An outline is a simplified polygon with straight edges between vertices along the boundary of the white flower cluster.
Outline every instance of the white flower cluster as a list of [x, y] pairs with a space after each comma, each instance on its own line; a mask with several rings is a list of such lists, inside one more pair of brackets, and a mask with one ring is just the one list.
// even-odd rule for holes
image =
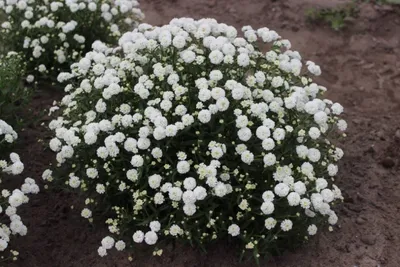
[[[91, 49], [91, 44], [97, 40], [113, 44], [117, 41], [122, 32], [137, 25], [137, 21], [144, 17], [136, 0], [61, 0], [57, 1], [19, 0], [0, 0], [0, 8], [6, 20], [1, 24], [2, 45], [18, 52], [22, 52], [26, 56], [28, 72], [42, 76], [57, 75], [60, 70], [67, 69], [71, 63], [77, 60]], [[29, 81], [33, 80], [33, 76], [29, 76]]]
[[[30, 178], [26, 178], [24, 183], [20, 189], [15, 189], [11, 192], [6, 189], [1, 189], [0, 202], [0, 252], [5, 251], [9, 244], [11, 235], [15, 235], [18, 234], [22, 236], [27, 234], [27, 228], [23, 223], [20, 216], [17, 213], [17, 208], [21, 205], [28, 202], [27, 194], [36, 194], [39, 192], [39, 188], [34, 179]], [[15, 153], [11, 153], [9, 157], [10, 159], [10, 163], [6, 160], [0, 160], [0, 183], [2, 183], [1, 174], [5, 173], [9, 175], [18, 175], [22, 173], [24, 169], [24, 165], [21, 161], [19, 155]], [[7, 123], [0, 119], [0, 147], [3, 142], [10, 143], [17, 139], [17, 134]], [[14, 257], [18, 255], [17, 251], [12, 251]]]
[[[109, 48], [104, 44], [96, 43], [93, 51], [71, 66], [72, 72], [58, 75], [59, 82], [69, 81], [65, 88], [68, 93], [55, 109], [61, 108], [61, 115], [48, 125], [55, 135], [50, 144], [60, 166], [70, 170], [66, 183], [73, 188], [79, 188], [89, 195], [88, 206], [96, 203], [95, 199], [106, 197], [116, 216], [106, 220], [111, 235], [126, 240], [116, 242], [112, 236], [104, 238], [98, 252], [103, 257], [113, 246], [122, 251], [126, 241], [154, 245], [162, 237], [179, 238], [202, 243], [229, 235], [240, 238], [248, 250], [257, 247], [259, 253], [268, 251], [275, 241], [295, 236], [301, 242], [309, 235], [314, 235], [320, 223], [336, 224], [338, 218], [331, 207], [342, 199], [341, 192], [333, 183], [343, 151], [332, 144], [330, 138], [346, 129], [346, 122], [338, 117], [344, 111], [340, 104], [320, 97], [327, 89], [314, 83], [303, 69], [300, 53], [290, 50], [290, 43], [268, 28], [254, 29], [249, 26], [243, 27], [244, 38], [240, 37], [234, 27], [218, 23], [212, 19], [195, 20], [184, 18], [172, 20], [168, 25], [160, 27], [143, 24], [133, 31], [121, 35], [118, 48]], [[56, 169], [43, 172], [43, 178], [50, 181], [58, 177]], [[308, 70], [318, 76], [321, 70], [315, 63], [307, 62]], [[261, 52], [256, 41], [268, 43], [272, 48], [266, 53]], [[88, 207], [81, 213], [83, 217], [90, 218], [92, 213]], [[126, 239], [126, 233], [130, 233], [132, 238]]]
[[18, 138], [18, 134], [14, 131], [12, 127], [4, 121], [0, 119], [0, 142], [3, 142], [12, 143]]

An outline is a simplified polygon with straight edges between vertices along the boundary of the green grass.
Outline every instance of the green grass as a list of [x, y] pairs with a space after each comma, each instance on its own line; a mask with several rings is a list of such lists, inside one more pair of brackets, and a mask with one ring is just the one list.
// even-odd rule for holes
[[306, 10], [306, 15], [307, 19], [311, 22], [322, 22], [330, 25], [331, 28], [338, 31], [346, 26], [346, 22], [349, 18], [353, 18], [357, 16], [359, 11], [356, 5], [352, 3], [350, 3], [343, 6], [332, 8], [324, 8], [320, 9], [312, 8]]
[[332, 8], [310, 8], [306, 10], [306, 16], [308, 21], [312, 23], [322, 23], [330, 25], [331, 28], [337, 31], [341, 30], [348, 24], [345, 24], [349, 21], [357, 18], [359, 13], [359, 9], [358, 7], [360, 3], [370, 3], [379, 5], [392, 4], [400, 4], [400, 0], [354, 0], [345, 5], [339, 6]]

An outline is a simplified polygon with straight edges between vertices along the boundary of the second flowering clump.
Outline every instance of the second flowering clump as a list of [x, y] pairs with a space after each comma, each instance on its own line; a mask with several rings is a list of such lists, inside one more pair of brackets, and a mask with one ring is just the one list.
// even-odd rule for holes
[[[98, 251], [103, 257], [111, 247], [121, 251], [130, 243], [144, 243], [154, 245], [164, 238], [184, 239], [199, 245], [228, 236], [241, 240], [244, 249], [253, 250], [255, 255], [277, 249], [285, 249], [288, 243], [302, 242], [317, 231], [317, 227], [323, 223], [336, 224], [338, 218], [331, 207], [343, 198], [339, 189], [333, 182], [338, 170], [337, 162], [343, 155], [343, 151], [332, 144], [330, 138], [346, 129], [346, 122], [339, 117], [343, 110], [340, 104], [321, 98], [326, 88], [315, 84], [304, 69], [300, 53], [290, 50], [290, 41], [281, 39], [275, 31], [265, 28], [255, 30], [248, 26], [243, 27], [244, 38], [239, 37], [235, 28], [211, 19], [196, 20], [184, 18], [171, 20], [170, 24], [160, 27], [142, 24], [137, 29], [122, 36], [118, 48], [110, 48], [100, 43], [94, 44], [94, 50], [72, 66], [70, 73], [61, 73], [58, 77], [60, 82], [69, 82], [65, 89], [68, 93], [54, 110], [61, 107], [61, 115], [48, 126], [55, 132], [49, 146], [55, 152], [60, 170], [67, 170], [68, 174], [57, 175], [58, 169], [47, 170], [42, 174], [45, 180], [61, 180], [71, 187], [84, 191], [88, 198], [82, 216], [91, 220], [93, 206], [100, 201], [110, 206], [113, 214], [105, 221], [109, 226], [110, 235], [104, 238]], [[322, 72], [314, 62], [306, 62], [308, 71], [317, 76]], [[256, 41], [269, 43], [271, 48], [267, 53], [260, 51]]]
[[132, 29], [143, 18], [143, 14], [138, 7], [139, 3], [135, 0], [119, 0], [115, 1], [103, 0], [97, 1], [91, 0], [87, 1], [79, 0], [73, 1], [21, 0], [0, 1], [0, 7], [3, 20], [1, 26], [1, 44], [3, 48], [7, 48], [25, 54], [28, 74], [33, 74], [50, 79], [57, 76], [60, 71], [68, 69], [69, 65], [81, 57], [90, 50], [93, 42], [97, 40], [111, 44], [115, 44], [122, 32]]
[[[12, 175], [18, 175], [22, 173], [24, 169], [24, 165], [21, 160], [18, 154], [10, 152], [9, 159], [0, 158], [0, 185], [1, 183], [0, 192], [0, 254], [2, 261], [6, 258], [4, 255], [4, 251], [8, 250], [13, 235], [19, 235], [23, 236], [27, 234], [27, 229], [17, 211], [18, 207], [29, 201], [28, 194], [36, 194], [39, 192], [39, 188], [34, 179], [27, 177], [21, 187], [11, 190], [4, 187], [4, 182], [3, 175], [11, 176]], [[0, 151], [4, 152], [4, 147], [14, 142], [18, 136], [11, 126], [4, 121], [0, 119]], [[11, 257], [15, 259], [18, 255], [18, 251], [10, 250]]]

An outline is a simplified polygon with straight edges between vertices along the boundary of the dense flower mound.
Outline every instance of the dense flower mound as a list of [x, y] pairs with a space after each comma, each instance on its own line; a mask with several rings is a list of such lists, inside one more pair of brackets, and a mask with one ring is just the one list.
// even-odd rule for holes
[[[56, 135], [50, 142], [50, 148], [57, 153], [58, 168], [46, 170], [42, 175], [45, 180], [57, 180], [85, 193], [87, 197], [82, 216], [91, 220], [94, 207], [99, 203], [111, 204], [111, 215], [106, 221], [111, 235], [104, 238], [98, 251], [102, 257], [114, 246], [118, 251], [135, 242], [153, 245], [166, 238], [186, 240], [201, 246], [210, 241], [230, 236], [241, 241], [244, 248], [258, 254], [287, 248], [288, 243], [302, 242], [317, 231], [317, 227], [325, 223], [336, 224], [338, 219], [332, 207], [342, 199], [341, 192], [333, 183], [338, 170], [337, 162], [343, 155], [343, 151], [330, 142], [346, 129], [346, 122], [338, 117], [344, 111], [340, 104], [320, 98], [327, 89], [313, 82], [308, 73], [320, 75], [320, 67], [309, 60], [305, 71], [299, 53], [290, 49], [290, 41], [282, 39], [275, 31], [264, 28], [254, 30], [249, 26], [243, 27], [244, 38], [239, 37], [235, 28], [211, 19], [196, 20], [184, 18], [174, 20], [161, 28], [142, 23], [136, 30], [123, 34], [117, 48], [110, 48], [100, 43], [79, 62], [71, 66], [72, 71], [58, 75], [59, 82], [68, 82], [64, 90], [69, 93], [51, 110], [61, 113], [49, 125]], [[257, 42], [271, 44], [268, 53], [260, 51]]]
[[[39, 188], [36, 184], [34, 179], [30, 178], [26, 178], [21, 188], [10, 191], [4, 188], [2, 175], [6, 174], [7, 176], [14, 175], [18, 175], [22, 173], [24, 169], [24, 165], [21, 161], [19, 155], [15, 153], [10, 153], [9, 159], [0, 159], [0, 182], [1, 186], [0, 205], [0, 261], [6, 259], [2, 253], [7, 249], [12, 235], [20, 235], [22, 236], [27, 234], [27, 228], [23, 223], [20, 216], [17, 213], [17, 208], [23, 204], [28, 202], [27, 194], [36, 194], [39, 192]], [[18, 136], [11, 126], [4, 121], [0, 119], [0, 151], [3, 151], [4, 146], [12, 143], [16, 140]], [[12, 258], [16, 258], [18, 254], [18, 251], [10, 250]]]
[[1, 45], [12, 50], [23, 53], [27, 62], [27, 69], [29, 74], [40, 74], [40, 77], [52, 78], [57, 76], [60, 70], [68, 70], [70, 64], [78, 59], [91, 49], [91, 44], [97, 40], [115, 45], [122, 32], [132, 29], [143, 16], [136, 0], [62, 0], [58, 1], [38, 0], [1, 0], [0, 5], [3, 21], [1, 25]]

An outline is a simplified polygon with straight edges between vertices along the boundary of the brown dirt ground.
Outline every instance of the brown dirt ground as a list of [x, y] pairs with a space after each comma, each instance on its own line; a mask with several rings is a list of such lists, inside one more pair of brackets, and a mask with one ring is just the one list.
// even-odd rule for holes
[[[381, 266], [400, 267], [400, 88], [400, 8], [388, 6], [362, 5], [359, 18], [349, 24], [345, 30], [336, 33], [327, 26], [307, 24], [303, 13], [310, 6], [333, 6], [347, 1], [282, 0], [278, 1], [264, 0], [142, 0], [141, 6], [147, 16], [146, 21], [157, 25], [169, 22], [173, 17], [214, 17], [219, 21], [236, 26], [251, 25], [255, 27], [266, 26], [277, 31], [292, 42], [294, 49], [300, 51], [303, 57], [315, 61], [323, 67], [323, 74], [317, 81], [329, 88], [329, 97], [345, 106], [349, 128], [348, 137], [344, 142], [345, 154], [338, 179], [345, 196], [345, 202], [339, 209], [340, 224], [333, 232], [323, 231], [303, 248], [266, 261], [261, 261], [261, 266], [279, 267], [284, 266], [324, 266], [374, 267]], [[44, 191], [31, 199], [31, 203], [21, 211], [29, 230], [28, 236], [17, 239], [14, 244], [21, 253], [20, 260], [7, 266], [30, 267], [77, 267], [174, 266], [178, 267], [223, 266], [251, 266], [255, 263], [237, 263], [238, 256], [234, 247], [224, 243], [213, 245], [207, 254], [186, 245], [166, 246], [162, 257], [152, 257], [150, 250], [141, 247], [131, 251], [132, 263], [127, 260], [128, 254], [113, 253], [105, 258], [99, 258], [96, 252], [106, 227], [99, 225], [96, 229], [79, 216], [79, 212], [69, 209], [76, 201], [76, 197], [63, 192], [48, 192]], [[39, 178], [52, 156], [40, 140], [48, 141], [49, 135], [40, 124], [48, 119], [41, 113], [56, 99], [60, 99], [60, 92], [44, 90], [38, 92], [27, 113], [36, 120], [20, 133], [20, 146], [18, 150], [26, 165], [25, 176]]]

